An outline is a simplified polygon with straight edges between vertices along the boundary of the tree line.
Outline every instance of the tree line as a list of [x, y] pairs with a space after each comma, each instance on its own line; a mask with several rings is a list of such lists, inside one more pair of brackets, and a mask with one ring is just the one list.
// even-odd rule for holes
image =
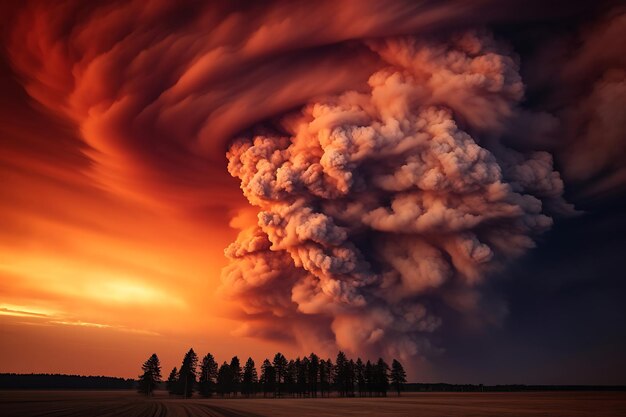
[[[277, 398], [286, 396], [295, 397], [328, 397], [333, 393], [341, 397], [385, 396], [392, 387], [399, 396], [406, 381], [406, 373], [401, 363], [394, 358], [391, 367], [381, 358], [374, 362], [350, 359], [340, 350], [334, 362], [329, 358], [324, 360], [314, 353], [304, 357], [288, 360], [282, 353], [276, 353], [272, 361], [265, 359], [261, 365], [259, 373], [253, 359], [249, 357], [243, 366], [237, 356], [219, 365], [212, 354], [208, 353], [200, 361], [194, 350], [190, 349], [185, 355], [179, 368], [173, 367], [165, 383], [167, 390], [170, 394], [190, 398], [195, 392], [204, 397], [236, 397], [240, 395], [247, 398], [258, 396]], [[160, 361], [154, 353], [142, 366], [142, 372], [138, 382], [139, 392], [150, 396], [162, 381]]]
[[0, 389], [99, 389], [133, 389], [135, 382], [134, 380], [114, 377], [98, 376], [89, 376], [54, 374], [28, 374], [0, 373]]

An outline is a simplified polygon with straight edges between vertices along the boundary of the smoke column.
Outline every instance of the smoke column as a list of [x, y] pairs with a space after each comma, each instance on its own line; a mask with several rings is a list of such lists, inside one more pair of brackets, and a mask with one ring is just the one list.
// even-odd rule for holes
[[553, 167], [552, 156], [545, 152], [518, 152], [504, 146], [500, 140], [524, 93], [516, 62], [488, 33], [466, 32], [439, 42], [409, 37], [367, 42], [388, 66], [370, 75], [367, 92], [348, 91], [340, 95], [323, 97], [282, 118], [274, 130], [260, 126], [257, 133], [234, 141], [228, 152], [228, 171], [239, 180], [247, 200], [259, 209], [257, 222], [244, 230], [226, 252], [231, 262], [223, 274], [227, 292], [237, 298], [247, 313], [260, 319], [253, 327], [253, 332], [300, 334], [286, 325], [293, 320], [295, 327], [317, 325], [322, 345], [333, 345], [356, 354], [364, 352], [410, 357], [429, 349], [428, 335], [443, 325], [440, 312], [446, 308], [477, 320], [497, 320], [502, 311], [483, 312], [480, 287], [487, 273], [534, 246], [533, 238], [551, 227], [554, 210], [569, 210], [562, 198], [563, 182]]

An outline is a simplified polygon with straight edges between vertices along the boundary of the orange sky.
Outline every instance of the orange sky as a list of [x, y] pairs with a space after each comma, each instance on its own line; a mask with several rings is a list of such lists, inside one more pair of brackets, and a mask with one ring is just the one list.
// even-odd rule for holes
[[[373, 63], [369, 52], [354, 62], [364, 63], [358, 71], [337, 71], [337, 61], [313, 55], [271, 63], [279, 72], [253, 66], [256, 58], [285, 47], [283, 38], [250, 28], [243, 32], [236, 20], [221, 21], [226, 4], [204, 12], [215, 29], [207, 44], [250, 37], [246, 47], [232, 56], [210, 55], [199, 61], [194, 28], [181, 27], [183, 43], [162, 35], [172, 17], [167, 4], [134, 2], [116, 8], [103, 5], [101, 11], [90, 15], [80, 3], [51, 5], [35, 1], [0, 5], [4, 44], [0, 64], [0, 184], [0, 338], [0, 372], [53, 372], [136, 376], [142, 361], [154, 351], [160, 355], [165, 369], [179, 364], [185, 351], [192, 345], [201, 355], [210, 350], [219, 360], [252, 354], [258, 362], [279, 350], [288, 355], [308, 354], [271, 341], [233, 336], [242, 324], [235, 319], [234, 306], [219, 296], [220, 272], [226, 261], [222, 252], [237, 236], [228, 223], [246, 203], [237, 182], [226, 171], [225, 141], [242, 127], [305, 102], [308, 97], [365, 82]], [[339, 23], [333, 32], [339, 39], [379, 26], [378, 20], [351, 29]], [[278, 21], [294, 13], [309, 19], [302, 9], [281, 6], [266, 12]], [[135, 37], [124, 38], [125, 25], [132, 23], [138, 12], [145, 21]], [[322, 18], [303, 29], [302, 39], [329, 23]], [[215, 75], [220, 76], [207, 94], [192, 94]], [[129, 43], [110, 50], [109, 42], [117, 37]], [[68, 39], [61, 40], [66, 22], [74, 26]], [[272, 33], [295, 28], [270, 24]], [[348, 9], [341, 17], [350, 21], [356, 10]], [[172, 76], [180, 77], [179, 83], [168, 84]], [[168, 90], [167, 94], [152, 95], [160, 88]], [[250, 71], [240, 71], [244, 62], [250, 65]], [[365, 51], [357, 48], [348, 59]], [[78, 20], [73, 12], [88, 14]], [[163, 19], [155, 28], [151, 19]], [[251, 22], [256, 12], [249, 9]], [[251, 108], [250, 103], [265, 103]]]
[[[176, 25], [177, 17], [167, 4], [136, 2], [102, 9], [90, 15], [84, 4], [30, 2], [0, 4], [4, 46], [0, 60], [0, 200], [0, 372], [53, 372], [136, 376], [141, 362], [153, 352], [158, 352], [166, 369], [178, 364], [191, 345], [202, 355], [209, 350], [220, 360], [253, 355], [258, 362], [280, 350], [288, 355], [308, 354], [271, 341], [233, 336], [240, 327], [233, 305], [219, 297], [220, 271], [226, 263], [223, 251], [237, 236], [228, 223], [246, 202], [236, 181], [226, 171], [226, 140], [243, 126], [293, 107], [310, 97], [362, 82], [370, 75], [371, 53], [354, 62], [368, 63], [357, 71], [337, 71], [337, 60], [322, 60], [316, 55], [272, 62], [273, 68], [255, 68], [254, 59], [285, 47], [283, 39], [251, 26], [242, 32], [236, 17], [222, 21], [226, 4], [204, 11], [208, 30], [215, 27], [206, 48], [230, 38], [233, 43], [250, 36], [246, 47], [229, 56], [226, 48], [215, 48], [227, 55], [202, 56], [193, 26], [179, 28], [184, 43], [166, 35], [170, 19]], [[378, 19], [352, 29], [336, 23], [339, 39], [379, 26]], [[293, 14], [309, 19], [297, 5], [267, 11], [277, 21]], [[329, 23], [322, 18], [303, 29], [302, 39]], [[137, 28], [137, 13], [145, 20], [135, 36], [124, 37], [125, 26]], [[214, 87], [200, 95], [192, 93], [217, 76]], [[269, 24], [272, 34], [293, 28]], [[109, 49], [116, 36], [127, 44]], [[350, 21], [356, 10], [348, 9], [341, 17]], [[248, 10], [248, 20], [257, 21], [256, 11]], [[73, 26], [71, 35], [64, 31], [67, 23]], [[173, 76], [181, 78], [173, 85], [168, 84]], [[88, 13], [80, 20], [73, 13]], [[168, 94], [154, 95], [160, 88]]]
[[[210, 351], [223, 361], [234, 354], [255, 356], [259, 359], [278, 348], [272, 344], [230, 336], [237, 323], [224, 317], [227, 307], [216, 294], [224, 261], [223, 250], [236, 234], [228, 225], [228, 213], [194, 218], [154, 204], [147, 204], [108, 193], [89, 178], [89, 160], [78, 151], [83, 147], [72, 128], [35, 105], [11, 77], [2, 76], [0, 140], [0, 255], [0, 372], [52, 372], [136, 376], [141, 362], [154, 351], [160, 355], [165, 369], [177, 365], [185, 351], [192, 346], [201, 354]], [[1, 73], [9, 73], [4, 62]], [[233, 183], [233, 195], [239, 188]]]

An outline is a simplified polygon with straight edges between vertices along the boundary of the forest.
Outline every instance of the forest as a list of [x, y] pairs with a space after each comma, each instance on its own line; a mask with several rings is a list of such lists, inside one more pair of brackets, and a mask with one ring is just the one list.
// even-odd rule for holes
[[[281, 353], [276, 353], [272, 360], [266, 359], [262, 362], [259, 372], [253, 359], [249, 357], [243, 365], [238, 357], [234, 356], [229, 362], [225, 361], [220, 365], [209, 352], [200, 360], [194, 350], [190, 349], [185, 355], [180, 366], [172, 369], [165, 383], [167, 391], [172, 395], [190, 398], [196, 393], [203, 397], [242, 397], [247, 398], [259, 396], [275, 398], [285, 397], [300, 398], [311, 398], [335, 396], [344, 397], [365, 397], [386, 396], [388, 391], [392, 388], [399, 396], [406, 382], [406, 373], [401, 363], [394, 358], [391, 367], [380, 357], [376, 362], [349, 359], [342, 351], [338, 353], [334, 362], [330, 358], [322, 359], [314, 353], [302, 358], [288, 359]], [[138, 380], [138, 391], [149, 396], [159, 387], [162, 380], [160, 360], [156, 354], [152, 354], [142, 366], [142, 372]]]

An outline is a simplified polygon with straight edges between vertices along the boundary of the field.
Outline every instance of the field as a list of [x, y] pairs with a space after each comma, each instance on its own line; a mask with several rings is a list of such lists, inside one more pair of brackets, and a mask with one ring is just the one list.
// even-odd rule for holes
[[122, 391], [0, 391], [0, 417], [24, 417], [39, 416], [54, 417], [127, 416], [131, 417], [172, 416], [259, 417], [263, 416], [288, 417], [368, 416], [377, 417], [413, 416], [418, 417], [454, 417], [458, 416], [479, 417], [533, 416], [566, 417], [590, 416], [599, 417], [615, 417], [626, 416], [626, 392], [530, 392], [508, 393], [408, 393], [399, 398], [394, 396], [385, 398], [275, 399], [173, 399], [160, 392], [153, 398], [147, 399], [133, 392]]

